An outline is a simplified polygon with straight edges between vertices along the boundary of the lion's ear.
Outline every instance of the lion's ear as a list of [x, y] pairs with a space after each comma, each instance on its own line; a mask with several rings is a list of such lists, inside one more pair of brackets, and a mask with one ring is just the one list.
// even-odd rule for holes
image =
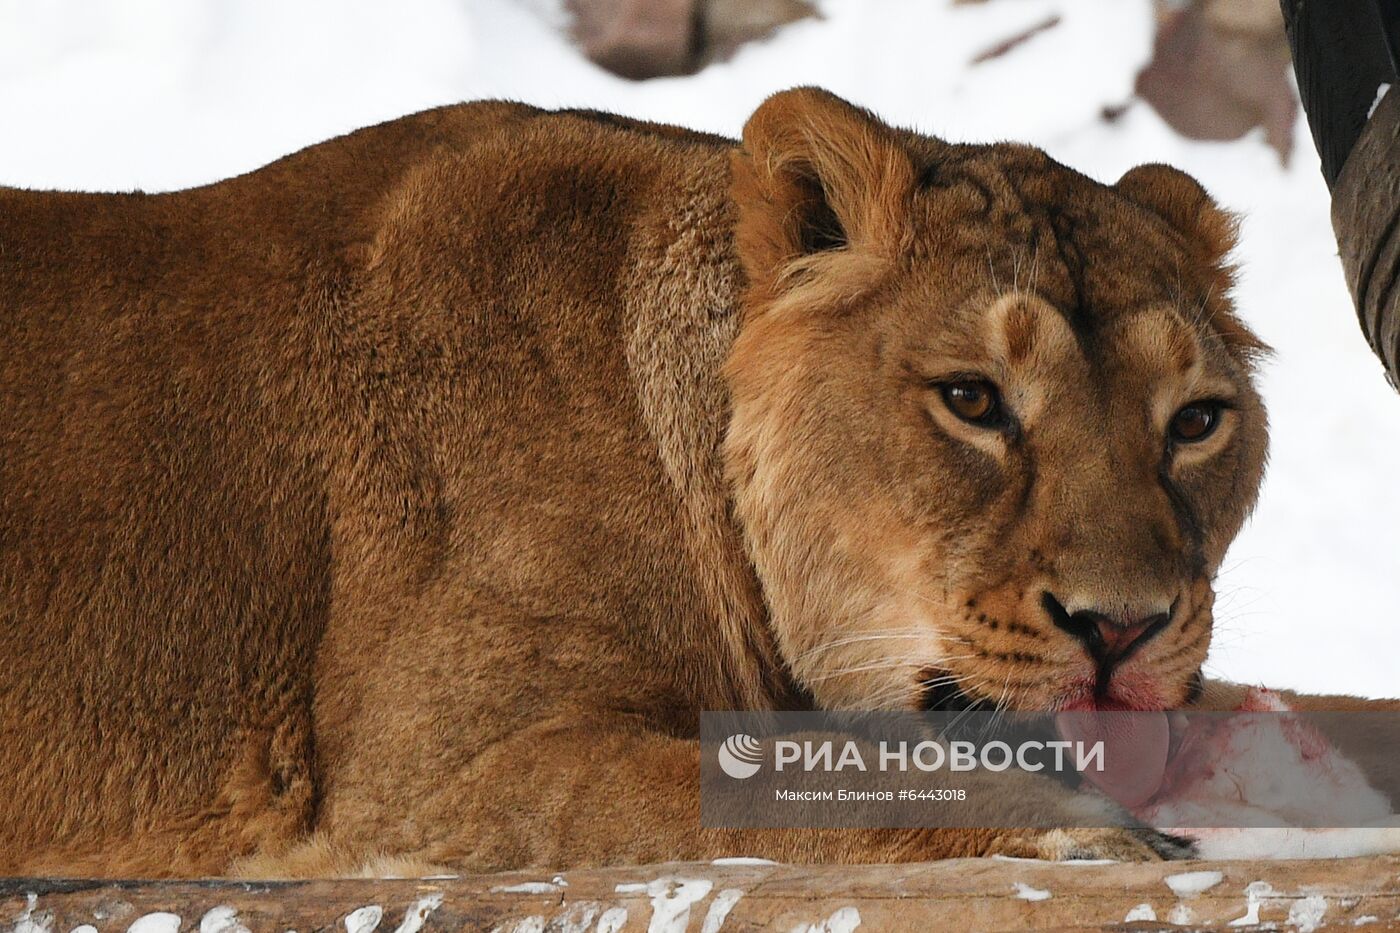
[[915, 166], [893, 130], [870, 113], [818, 88], [800, 88], [773, 95], [762, 104], [744, 126], [742, 148], [732, 156], [732, 193], [739, 212], [737, 239], [740, 258], [751, 284], [770, 293], [799, 260], [827, 253], [859, 254], [872, 258], [892, 258], [908, 241], [908, 208], [915, 181]]
[[1213, 267], [1222, 267], [1236, 244], [1237, 226], [1236, 218], [1216, 204], [1202, 186], [1191, 176], [1171, 166], [1160, 164], [1144, 164], [1131, 169], [1121, 177], [1115, 187], [1121, 195], [1156, 214], [1184, 238], [1197, 257]]
[[1237, 243], [1238, 222], [1235, 216], [1219, 207], [1196, 180], [1180, 170], [1161, 164], [1148, 164], [1134, 167], [1122, 176], [1115, 187], [1121, 195], [1157, 215], [1182, 236], [1188, 248], [1203, 264], [1211, 280], [1211, 291], [1205, 300], [1210, 322], [1232, 352], [1246, 360], [1268, 351], [1268, 346], [1235, 316], [1227, 298], [1234, 283], [1235, 268], [1227, 259]]

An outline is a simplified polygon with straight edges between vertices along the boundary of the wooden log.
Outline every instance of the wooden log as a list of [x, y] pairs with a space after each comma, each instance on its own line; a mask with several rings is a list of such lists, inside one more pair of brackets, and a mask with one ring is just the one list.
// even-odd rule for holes
[[1389, 92], [1380, 101], [1342, 169], [1334, 188], [1332, 215], [1342, 263], [1368, 344], [1385, 365], [1391, 384], [1400, 389], [1400, 290], [1396, 287], [1400, 282], [1400, 173], [1395, 166], [1400, 148], [1400, 93]]
[[1126, 864], [974, 859], [903, 865], [805, 866], [751, 862], [681, 863], [549, 873], [531, 872], [405, 880], [326, 880], [295, 882], [167, 882], [25, 879], [0, 881], [0, 930], [18, 933], [121, 933], [338, 931], [342, 933], [411, 933], [454, 930], [543, 931], [690, 931], [1011, 930], [1160, 930], [1171, 924], [1195, 930], [1237, 931], [1254, 927], [1303, 931], [1337, 929], [1400, 930], [1400, 857], [1388, 856], [1339, 860]]

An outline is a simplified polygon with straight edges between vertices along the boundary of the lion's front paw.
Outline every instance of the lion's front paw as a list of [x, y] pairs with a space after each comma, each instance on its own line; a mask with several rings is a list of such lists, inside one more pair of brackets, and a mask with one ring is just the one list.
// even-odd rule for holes
[[1001, 854], [1059, 861], [1073, 860], [1106, 859], [1118, 861], [1149, 861], [1193, 858], [1196, 854], [1195, 843], [1190, 839], [1146, 827], [1110, 827], [1106, 828], [1087, 828], [1055, 829], [1009, 840]]

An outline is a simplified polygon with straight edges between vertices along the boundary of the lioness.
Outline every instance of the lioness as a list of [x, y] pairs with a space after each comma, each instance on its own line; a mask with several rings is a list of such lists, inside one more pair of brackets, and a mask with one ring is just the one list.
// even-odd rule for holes
[[697, 712], [724, 708], [1176, 707], [1211, 691], [1198, 674], [1210, 640], [1213, 574], [1257, 496], [1267, 432], [1250, 365], [1261, 346], [1229, 307], [1231, 220], [1183, 173], [1146, 165], [1105, 187], [1021, 145], [955, 145], [897, 129], [819, 89], [775, 95], [749, 119], [742, 142], [600, 114], [487, 102], [428, 111], [315, 146], [241, 178], [169, 195], [0, 191], [0, 873], [175, 876], [232, 873], [297, 876], [434, 865], [480, 870], [747, 855], [789, 860], [886, 861], [994, 853], [1144, 857], [1185, 854], [1181, 841], [1145, 830], [702, 831], [697, 818]]

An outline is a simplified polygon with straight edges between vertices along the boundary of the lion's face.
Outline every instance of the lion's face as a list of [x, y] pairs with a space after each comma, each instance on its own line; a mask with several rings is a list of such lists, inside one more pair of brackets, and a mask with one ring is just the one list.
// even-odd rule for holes
[[835, 98], [794, 91], [765, 104], [745, 131], [746, 155], [735, 159], [740, 248], [751, 288], [746, 317], [728, 370], [734, 407], [725, 454], [739, 514], [786, 662], [823, 707], [935, 708], [981, 701], [1025, 710], [1077, 706], [1162, 708], [1187, 701], [1210, 642], [1213, 574], [1254, 502], [1265, 458], [1267, 424], [1248, 364], [1259, 346], [1226, 305], [1229, 222], [1188, 178], [1161, 166], [1135, 170], [1112, 188], [1097, 184], [1022, 146], [959, 150], [889, 130]]

